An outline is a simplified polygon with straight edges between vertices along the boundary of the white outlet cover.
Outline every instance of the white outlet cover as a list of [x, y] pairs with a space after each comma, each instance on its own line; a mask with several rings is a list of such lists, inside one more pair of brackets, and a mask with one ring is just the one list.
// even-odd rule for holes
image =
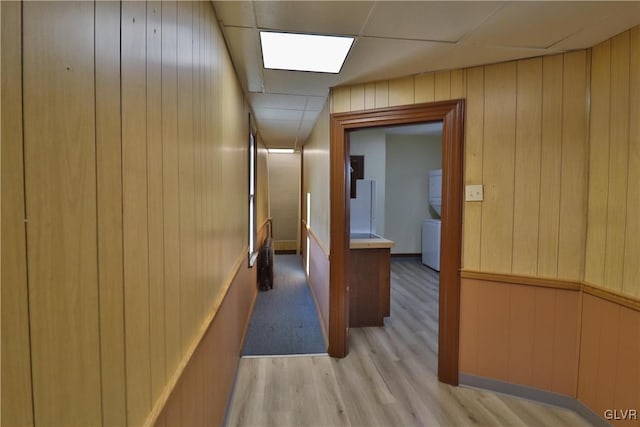
[[483, 199], [483, 185], [466, 185], [465, 188], [465, 201], [482, 201]]

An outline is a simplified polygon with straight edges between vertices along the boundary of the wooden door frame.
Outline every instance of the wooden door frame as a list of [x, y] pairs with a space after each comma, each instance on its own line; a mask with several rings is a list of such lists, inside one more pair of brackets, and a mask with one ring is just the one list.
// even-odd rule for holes
[[447, 101], [354, 112], [330, 114], [330, 276], [329, 355], [333, 357], [345, 357], [348, 352], [348, 327], [349, 311], [347, 290], [349, 242], [349, 149], [348, 132], [358, 129], [439, 121], [443, 121], [442, 160], [442, 195], [441, 264], [439, 290], [438, 379], [447, 384], [458, 385], [459, 320], [460, 306], [460, 276], [462, 245], [464, 126], [465, 100]]

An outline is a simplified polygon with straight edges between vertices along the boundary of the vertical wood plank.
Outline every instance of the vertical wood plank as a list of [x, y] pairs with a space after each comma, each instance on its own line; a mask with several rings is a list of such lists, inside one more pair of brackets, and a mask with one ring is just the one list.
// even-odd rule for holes
[[24, 169], [22, 124], [21, 15], [21, 4], [17, 2], [2, 2], [0, 6], [1, 32], [1, 105], [1, 169], [2, 173], [1, 230], [2, 241], [1, 274], [2, 325], [1, 338], [1, 389], [4, 396], [0, 418], [0, 424], [28, 426], [33, 425], [31, 362], [29, 335], [29, 323], [26, 239], [25, 230]]
[[451, 71], [439, 71], [435, 73], [435, 82], [434, 99], [435, 101], [446, 100], [451, 99]]
[[194, 115], [193, 36], [193, 2], [178, 2], [178, 113], [178, 154], [180, 209], [180, 272], [181, 334], [183, 351], [189, 346], [197, 327], [197, 314], [194, 309], [197, 305], [197, 291], [195, 283], [194, 223], [195, 219], [194, 182], [194, 130], [193, 125]]
[[584, 274], [584, 249], [586, 240], [587, 182], [588, 155], [587, 148], [588, 140], [587, 131], [588, 127], [587, 102], [588, 85], [587, 54], [585, 50], [565, 54], [564, 67], [562, 129], [562, 154], [560, 218], [558, 252], [558, 277], [581, 280]]
[[96, 184], [94, 54], [94, 5], [90, 3], [23, 3], [23, 56], [24, 132], [26, 194], [26, 212], [29, 219], [27, 237], [33, 388], [35, 425], [99, 425], [101, 401], [100, 378], [98, 285], [97, 259]]
[[536, 275], [538, 260], [538, 234], [540, 194], [540, 157], [542, 118], [542, 58], [537, 58], [517, 62], [517, 90], [515, 168], [513, 244], [513, 251], [512, 274]]
[[130, 424], [141, 424], [151, 408], [150, 384], [150, 358], [149, 337], [150, 333], [149, 314], [149, 262], [148, 239], [147, 137], [146, 70], [146, 5], [142, 3], [122, 3], [122, 41], [121, 45], [122, 105], [123, 195], [124, 255], [126, 359], [127, 385], [127, 419]]
[[[622, 292], [628, 295], [640, 297], [640, 283], [638, 279], [640, 275], [640, 240], [636, 237], [640, 235], [640, 195], [640, 190], [635, 184], [640, 183], [640, 121], [634, 119], [629, 122], [629, 153], [628, 180], [630, 184], [627, 196], [627, 209], [623, 281]], [[640, 117], [640, 25], [631, 30], [630, 41], [630, 88], [629, 93], [630, 103], [629, 118], [635, 118]]]
[[482, 343], [478, 352], [478, 375], [505, 381], [508, 381], [508, 356], [509, 352], [508, 329], [503, 326], [509, 323], [510, 304], [508, 287], [500, 283], [485, 282], [479, 291], [478, 310], [478, 342]]
[[560, 290], [555, 290], [556, 296], [556, 300], [554, 317], [553, 350], [552, 391], [573, 397], [577, 395], [577, 386], [579, 339], [580, 303], [578, 293], [574, 291]]
[[202, 211], [203, 207], [202, 176], [203, 169], [202, 160], [202, 127], [203, 121], [201, 100], [203, 91], [202, 82], [203, 73], [202, 54], [202, 31], [201, 8], [202, 2], [193, 2], [193, 56], [193, 114], [192, 118], [193, 130], [193, 169], [193, 224], [192, 247], [194, 256], [193, 265], [193, 299], [191, 307], [195, 315], [195, 329], [199, 327], [204, 316], [204, 291], [203, 268], [202, 233]]
[[[483, 183], [483, 146], [484, 124], [484, 67], [477, 67], [467, 70], [467, 89], [465, 147], [465, 175], [464, 179], [465, 185]], [[474, 202], [464, 202], [463, 238], [463, 265], [465, 269], [480, 270], [482, 210], [482, 203]]]
[[542, 277], [557, 277], [560, 198], [560, 184], [562, 141], [562, 103], [563, 55], [543, 57], [542, 132], [541, 155], [540, 188], [545, 190], [540, 192], [539, 244], [538, 253], [538, 275]]
[[622, 290], [625, 233], [627, 206], [627, 189], [629, 142], [629, 62], [630, 58], [629, 31], [611, 39], [611, 62], [610, 121], [609, 168], [609, 187], [607, 203], [607, 222], [604, 275], [604, 286], [617, 291]]
[[620, 336], [620, 311], [618, 305], [602, 300], [599, 303], [601, 307], [600, 328], [600, 333], [598, 343], [597, 380], [594, 412], [599, 413], [603, 413], [605, 409], [609, 409], [614, 408], [614, 398], [616, 386], [617, 347]]
[[509, 347], [508, 356], [508, 382], [513, 383], [527, 385], [531, 384], [533, 376], [533, 365], [534, 347], [535, 343], [533, 339], [535, 327], [535, 288], [523, 286], [511, 285], [509, 288], [509, 303], [508, 342]]
[[515, 140], [516, 98], [516, 63], [505, 63], [485, 67], [484, 141], [483, 146], [483, 180], [485, 188], [482, 216], [481, 270], [506, 273], [511, 272], [513, 239], [514, 160]]
[[610, 76], [611, 44], [609, 40], [592, 49], [592, 64], [590, 112], [590, 150], [589, 173], [588, 218], [588, 231], [586, 245], [585, 274], [585, 280], [591, 283], [603, 283], [604, 277], [607, 213], [607, 203], [609, 183], [609, 133], [610, 111]]
[[120, 4], [115, 2], [96, 2], [96, 28], [95, 32], [96, 60], [95, 80], [96, 86], [96, 145], [98, 228], [98, 252], [100, 295], [101, 382], [102, 386], [103, 425], [126, 425], [126, 394], [124, 316], [122, 194], [122, 164], [120, 92]]
[[414, 97], [416, 103], [420, 103], [433, 102], [435, 98], [435, 88], [434, 73], [427, 73], [415, 76], [414, 81], [414, 88], [415, 92]]
[[367, 83], [365, 86], [365, 109], [371, 109], [375, 108], [375, 84], [373, 83]]
[[543, 288], [539, 288], [535, 290], [535, 321], [533, 342], [535, 343], [533, 357], [532, 386], [544, 390], [550, 390], [552, 386], [553, 358], [553, 340], [555, 324], [554, 322], [556, 295], [555, 291]]
[[179, 159], [177, 122], [178, 118], [177, 107], [178, 100], [177, 79], [177, 2], [162, 2], [162, 133], [163, 209], [165, 308], [165, 333], [166, 373], [167, 377], [171, 376], [179, 363], [181, 354], [180, 279], [180, 241], [179, 178], [178, 163]]
[[413, 77], [408, 77], [404, 78], [389, 80], [389, 106], [409, 105], [414, 103], [414, 84]]
[[332, 100], [331, 105], [332, 109], [331, 112], [334, 113], [346, 112], [351, 111], [351, 106], [350, 104], [351, 100], [350, 87], [346, 86], [347, 87], [341, 87], [333, 88], [331, 92], [331, 98]]
[[355, 85], [351, 87], [350, 96], [350, 111], [356, 111], [363, 110], [365, 107], [365, 87], [363, 83], [359, 85]]
[[[620, 318], [620, 331], [616, 350], [617, 364], [615, 376], [616, 380], [616, 388], [614, 392], [614, 408], [635, 408], [640, 400], [640, 383], [637, 382], [640, 377], [640, 312], [632, 310], [622, 306], [618, 306]], [[640, 421], [636, 419], [636, 424]]]
[[595, 408], [596, 402], [596, 388], [598, 373], [598, 359], [601, 322], [600, 320], [602, 315], [600, 300], [593, 296], [587, 294], [583, 294], [582, 299], [582, 316], [580, 340], [580, 354], [577, 399], [591, 408]]
[[375, 108], [383, 108], [389, 106], [389, 85], [388, 81], [381, 81], [375, 83]]
[[166, 382], [165, 351], [165, 298], [164, 265], [163, 170], [162, 109], [162, 41], [161, 37], [162, 27], [161, 2], [147, 2], [146, 49], [146, 64], [147, 152], [148, 220], [149, 282], [149, 302], [151, 395], [152, 403], [159, 396]]
[[466, 79], [466, 70], [463, 69], [451, 70], [450, 83], [451, 90], [450, 95], [450, 99], [459, 99], [465, 97]]
[[473, 374], [478, 372], [478, 353], [479, 349], [478, 332], [478, 304], [480, 287], [475, 281], [466, 279], [461, 279], [460, 320], [460, 372]]

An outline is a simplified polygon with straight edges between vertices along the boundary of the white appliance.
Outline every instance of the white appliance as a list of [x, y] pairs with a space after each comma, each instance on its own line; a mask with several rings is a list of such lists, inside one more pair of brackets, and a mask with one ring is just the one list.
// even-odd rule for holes
[[350, 200], [350, 231], [352, 234], [356, 233], [375, 234], [376, 230], [376, 217], [375, 213], [376, 205], [376, 180], [356, 180], [356, 198]]
[[440, 248], [441, 226], [441, 220], [437, 219], [424, 219], [422, 227], [422, 263], [437, 271], [440, 271]]
[[[440, 252], [441, 230], [441, 219], [429, 219], [423, 220], [422, 231], [422, 263], [432, 268], [437, 271], [440, 271]], [[429, 204], [438, 215], [441, 216], [442, 176], [442, 169], [429, 171]]]

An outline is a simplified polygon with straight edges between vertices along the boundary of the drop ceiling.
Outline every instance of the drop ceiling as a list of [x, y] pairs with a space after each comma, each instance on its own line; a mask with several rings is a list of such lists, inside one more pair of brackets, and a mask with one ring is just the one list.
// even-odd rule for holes
[[[590, 47], [640, 23], [640, 1], [612, 2], [584, 1], [516, 2], [452, 1], [371, 2], [363, 1], [212, 1], [233, 62], [254, 114], [262, 142], [268, 147], [298, 148], [305, 143], [324, 105], [331, 87], [399, 77], [425, 72], [466, 67], [558, 53]], [[330, 74], [263, 69], [259, 30], [355, 36], [356, 40], [340, 73]]]

